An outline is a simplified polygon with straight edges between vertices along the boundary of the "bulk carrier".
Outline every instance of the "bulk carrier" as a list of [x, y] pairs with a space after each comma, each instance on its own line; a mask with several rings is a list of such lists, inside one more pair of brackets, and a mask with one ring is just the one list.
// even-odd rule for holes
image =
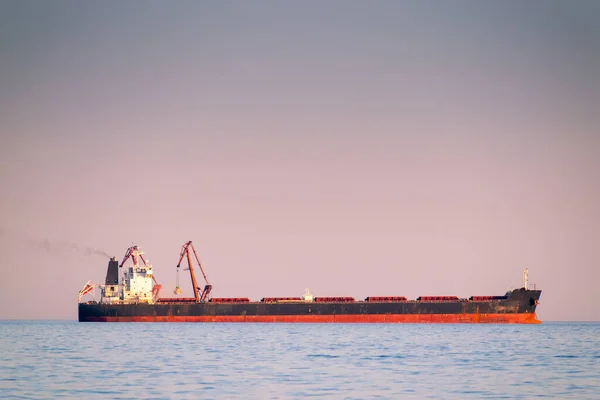
[[[186, 259], [195, 297], [160, 297], [161, 285], [157, 283], [152, 266], [144, 257], [143, 252], [138, 246], [130, 246], [120, 264], [114, 257], [110, 259], [104, 284], [92, 284], [88, 282], [79, 293], [78, 318], [80, 322], [261, 322], [366, 323], [509, 323], [540, 324], [535, 313], [542, 290], [528, 289], [526, 269], [523, 274], [523, 287], [508, 292], [502, 296], [473, 296], [466, 298], [451, 296], [423, 296], [410, 300], [403, 296], [370, 296], [361, 301], [351, 297], [313, 297], [308, 289], [302, 297], [266, 297], [257, 302], [246, 298], [219, 298], [210, 296], [212, 289], [191, 240], [182, 246], [177, 267], [177, 284], [174, 294], [180, 296], [179, 275], [182, 261]], [[205, 281], [204, 288], [198, 285], [192, 264], [192, 253]], [[94, 297], [96, 288], [100, 289], [100, 300], [82, 301], [83, 297], [90, 294]], [[123, 267], [130, 258], [132, 262], [129, 267]], [[120, 280], [119, 274], [124, 270]]]

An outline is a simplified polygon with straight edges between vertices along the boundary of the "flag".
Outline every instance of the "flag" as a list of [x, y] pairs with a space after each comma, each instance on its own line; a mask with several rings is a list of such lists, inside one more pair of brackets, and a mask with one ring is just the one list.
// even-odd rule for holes
[[84, 287], [79, 291], [79, 296], [80, 298], [93, 290], [94, 286], [90, 284], [90, 281], [88, 281]]

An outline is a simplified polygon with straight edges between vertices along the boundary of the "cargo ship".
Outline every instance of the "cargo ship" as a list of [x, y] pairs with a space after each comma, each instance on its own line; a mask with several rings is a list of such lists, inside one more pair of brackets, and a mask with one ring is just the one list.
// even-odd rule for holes
[[[323, 323], [507, 323], [540, 324], [535, 312], [542, 290], [529, 289], [527, 280], [528, 270], [523, 271], [523, 286], [499, 296], [473, 296], [466, 298], [455, 296], [421, 296], [411, 301], [403, 296], [370, 296], [360, 301], [352, 297], [314, 297], [307, 288], [303, 296], [295, 297], [265, 297], [258, 301], [252, 301], [248, 298], [234, 298], [212, 297], [212, 287], [207, 278], [193, 244], [190, 240], [182, 246], [177, 265], [177, 284], [174, 292], [176, 297], [160, 297], [161, 286], [155, 278], [152, 266], [144, 257], [144, 252], [137, 246], [130, 246], [120, 264], [115, 257], [109, 259], [105, 284], [92, 284], [89, 280], [79, 293], [78, 306], [78, 321], [83, 322], [246, 322]], [[187, 265], [195, 297], [178, 297], [182, 292], [179, 283], [179, 273], [183, 259], [187, 259]], [[192, 253], [204, 279], [204, 288], [198, 285], [192, 262]], [[99, 302], [95, 298], [96, 287], [100, 290]], [[93, 296], [93, 300], [82, 301], [89, 293]], [[130, 258], [131, 266], [123, 267]]]

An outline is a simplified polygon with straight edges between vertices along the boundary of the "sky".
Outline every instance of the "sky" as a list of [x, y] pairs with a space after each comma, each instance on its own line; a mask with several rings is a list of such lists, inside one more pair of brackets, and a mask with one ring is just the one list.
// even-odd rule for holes
[[[77, 293], [88, 280], [103, 284], [109, 254], [121, 259], [132, 242], [144, 249], [166, 296], [173, 296], [180, 246], [192, 239], [216, 297], [301, 296], [308, 287], [316, 296], [366, 296], [499, 295], [522, 285], [522, 269], [529, 268], [529, 282], [543, 291], [537, 315], [543, 321], [600, 319], [600, 1], [330, 1], [326, 2], [226, 1], [24, 1], [0, 0], [0, 319], [77, 319]], [[192, 296], [190, 278], [183, 270], [179, 278], [185, 295]]]

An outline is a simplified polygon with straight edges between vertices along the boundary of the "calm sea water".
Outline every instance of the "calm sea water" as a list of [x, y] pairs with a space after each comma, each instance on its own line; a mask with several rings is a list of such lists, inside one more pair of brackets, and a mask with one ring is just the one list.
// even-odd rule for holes
[[521, 398], [600, 399], [600, 324], [572, 323], [545, 323], [539, 326], [486, 325], [238, 324], [204, 324], [98, 323], [18, 321], [0, 321], [0, 396], [4, 398], [53, 399], [57, 398], [90, 399], [186, 398], [259, 399], [318, 397], [331, 399], [398, 398]]

